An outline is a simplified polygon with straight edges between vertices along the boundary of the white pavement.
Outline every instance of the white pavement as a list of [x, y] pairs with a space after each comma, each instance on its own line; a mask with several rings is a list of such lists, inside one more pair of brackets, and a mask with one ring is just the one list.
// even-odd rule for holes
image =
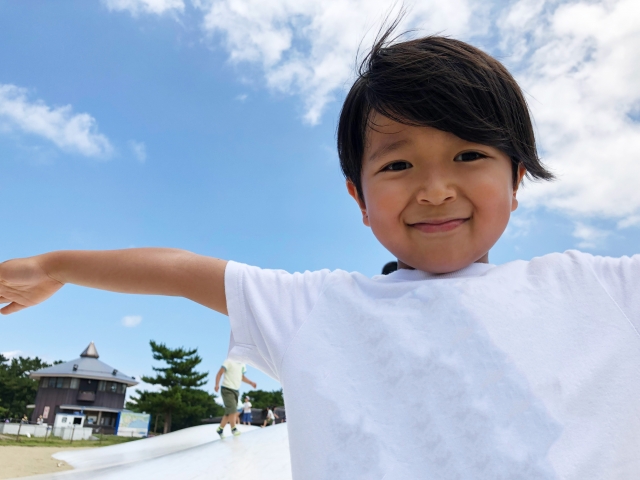
[[216, 432], [217, 425], [205, 425], [182, 430], [165, 435], [118, 445], [84, 450], [60, 452], [53, 457], [65, 461], [76, 469], [59, 473], [27, 477], [33, 480], [55, 479], [74, 480], [119, 480], [123, 479], [150, 480], [178, 479], [183, 480], [291, 480], [288, 438], [286, 423], [262, 429], [255, 427], [241, 426], [242, 435], [234, 438], [227, 427], [224, 439], [220, 440]]

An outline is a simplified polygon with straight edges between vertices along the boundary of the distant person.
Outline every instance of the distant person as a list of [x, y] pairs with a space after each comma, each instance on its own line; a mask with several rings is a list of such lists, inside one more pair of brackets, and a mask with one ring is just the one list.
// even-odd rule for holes
[[387, 275], [391, 273], [396, 271], [398, 269], [398, 265], [397, 261], [391, 261], [387, 263], [386, 263], [383, 268], [381, 273], [383, 274], [381, 275]]
[[43, 417], [41, 414], [37, 419], [37, 425], [42, 425], [43, 423]]
[[225, 410], [225, 414], [222, 418], [220, 425], [217, 431], [221, 438], [224, 438], [223, 430], [228, 422], [230, 425], [232, 434], [236, 436], [241, 434], [236, 425], [238, 417], [237, 413], [240, 386], [243, 381], [251, 386], [255, 389], [257, 384], [245, 377], [246, 364], [227, 359], [223, 363], [216, 377], [215, 392], [218, 392], [220, 388], [220, 380], [224, 374], [224, 379], [222, 383], [221, 396], [223, 400]]
[[262, 427], [263, 429], [264, 427], [273, 425], [278, 417], [274, 412], [275, 407], [268, 407], [267, 409]]
[[25, 413], [20, 423], [24, 424], [28, 424], [29, 423], [28, 418]]
[[243, 406], [242, 423], [242, 424], [246, 425], [250, 425], [252, 421], [252, 405], [248, 396], [246, 396], [244, 400]]

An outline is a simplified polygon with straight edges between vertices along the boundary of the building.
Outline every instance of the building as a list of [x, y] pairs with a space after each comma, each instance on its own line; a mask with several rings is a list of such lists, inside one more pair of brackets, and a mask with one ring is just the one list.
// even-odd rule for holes
[[113, 433], [118, 413], [124, 409], [126, 388], [138, 384], [134, 377], [128, 376], [99, 360], [99, 355], [92, 341], [77, 359], [49, 367], [31, 373], [30, 378], [39, 379], [39, 385], [31, 421], [35, 422], [41, 414], [45, 423], [53, 425], [57, 413], [83, 413], [86, 417], [85, 426], [91, 426], [105, 433]]

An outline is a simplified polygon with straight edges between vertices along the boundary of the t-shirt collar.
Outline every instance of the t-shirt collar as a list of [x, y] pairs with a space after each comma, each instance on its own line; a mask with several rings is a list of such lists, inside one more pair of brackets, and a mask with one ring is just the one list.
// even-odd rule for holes
[[[484, 263], [472, 263], [466, 267], [453, 272], [442, 274], [434, 274], [418, 270], [400, 269], [386, 276], [388, 279], [396, 281], [406, 281], [432, 279], [441, 279], [454, 278], [473, 277], [480, 276], [492, 269], [496, 265]], [[379, 278], [384, 276], [378, 276]]]

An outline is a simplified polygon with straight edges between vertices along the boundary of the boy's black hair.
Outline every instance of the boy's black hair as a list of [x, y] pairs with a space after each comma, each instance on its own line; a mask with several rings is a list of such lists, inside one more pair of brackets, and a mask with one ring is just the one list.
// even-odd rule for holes
[[451, 133], [465, 140], [498, 148], [512, 159], [515, 184], [519, 164], [524, 166], [530, 178], [550, 180], [554, 176], [542, 164], [538, 156], [532, 124], [526, 101], [517, 83], [504, 66], [490, 55], [462, 41], [440, 36], [432, 36], [396, 43], [390, 38], [398, 20], [375, 42], [371, 50], [361, 63], [357, 79], [346, 97], [340, 116], [337, 134], [338, 151], [342, 170], [346, 178], [353, 182], [361, 199], [364, 201], [361, 182], [362, 160], [369, 128], [376, 128], [371, 123], [372, 114], [376, 112], [401, 123], [414, 126], [427, 126]]
[[398, 269], [398, 265], [397, 261], [390, 261], [383, 266], [382, 271], [382, 275], [387, 275], [394, 272]]

